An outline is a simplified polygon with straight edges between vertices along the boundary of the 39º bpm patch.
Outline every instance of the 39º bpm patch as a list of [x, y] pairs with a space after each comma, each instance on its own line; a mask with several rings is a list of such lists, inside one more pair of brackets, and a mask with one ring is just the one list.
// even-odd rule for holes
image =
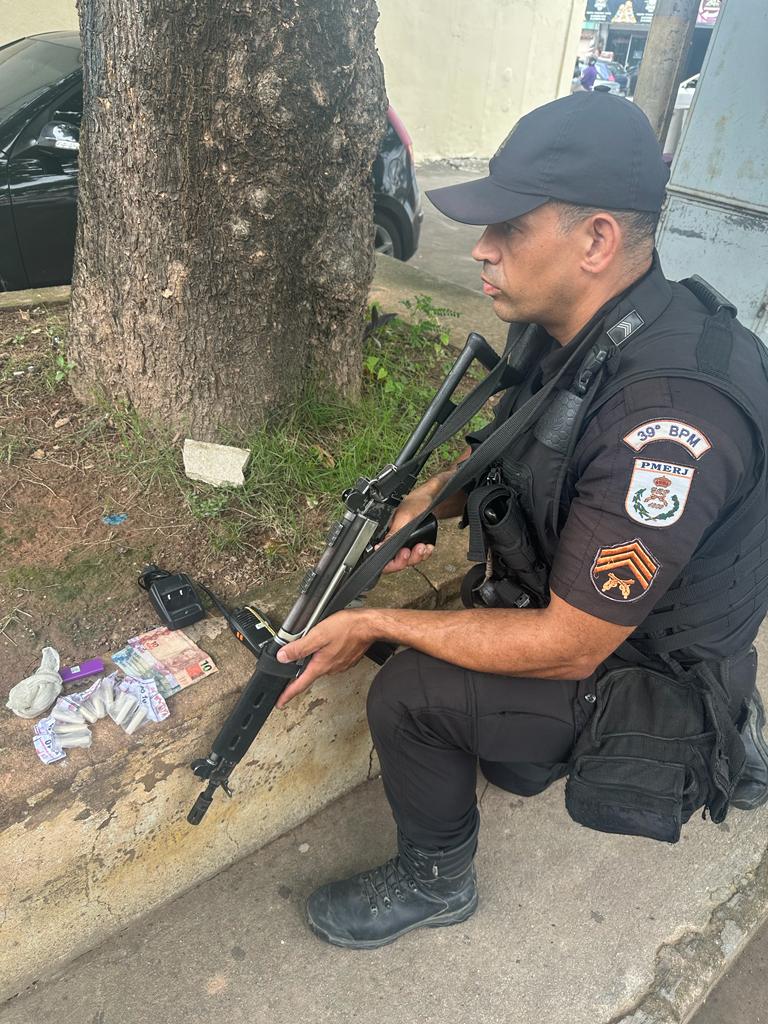
[[635, 601], [643, 597], [652, 584], [660, 568], [661, 564], [638, 538], [609, 547], [602, 547], [598, 549], [592, 566], [591, 575], [592, 582], [598, 593], [610, 600], [622, 603]]
[[633, 470], [625, 500], [625, 509], [630, 519], [651, 527], [670, 527], [682, 517], [696, 470], [691, 467], [647, 459], [635, 459]]
[[640, 451], [652, 442], [661, 441], [670, 441], [683, 447], [698, 460], [713, 446], [702, 431], [688, 423], [676, 420], [657, 419], [647, 421], [635, 427], [623, 437], [623, 441], [636, 452]]

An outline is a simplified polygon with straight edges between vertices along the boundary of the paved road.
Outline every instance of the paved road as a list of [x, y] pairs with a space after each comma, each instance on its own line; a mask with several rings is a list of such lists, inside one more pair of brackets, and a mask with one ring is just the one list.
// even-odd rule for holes
[[[690, 1024], [768, 1024], [768, 921], [729, 972], [710, 994], [705, 1004], [692, 1020]], [[469, 254], [482, 229], [452, 223], [437, 211], [424, 196], [425, 214], [420, 247], [410, 263], [423, 270], [474, 290], [481, 291], [479, 284], [479, 267]], [[416, 169], [421, 190], [440, 187], [483, 176], [487, 171], [480, 163], [458, 168], [447, 163], [429, 163]]]
[[746, 948], [730, 970], [712, 991], [702, 1007], [689, 1024], [768, 1024], [768, 923], [766, 923]]
[[[438, 212], [429, 200], [423, 195], [424, 218], [419, 249], [408, 264], [481, 293], [480, 265], [472, 259], [471, 252], [483, 229], [479, 227], [467, 226], [453, 222]], [[447, 163], [429, 163], [417, 167], [417, 178], [422, 191], [484, 176], [487, 172], [487, 167], [474, 162], [466, 168], [459, 170]]]

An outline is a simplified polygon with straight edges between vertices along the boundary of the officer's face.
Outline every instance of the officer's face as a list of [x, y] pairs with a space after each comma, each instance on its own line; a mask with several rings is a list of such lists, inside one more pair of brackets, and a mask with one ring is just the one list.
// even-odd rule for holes
[[492, 298], [495, 312], [500, 319], [507, 321], [536, 322], [547, 328], [553, 323], [553, 312], [572, 308], [584, 284], [580, 268], [582, 253], [573, 240], [563, 233], [557, 209], [553, 204], [546, 204], [529, 213], [512, 221], [487, 227], [472, 252], [473, 258], [484, 264], [481, 274], [484, 284], [483, 291]]

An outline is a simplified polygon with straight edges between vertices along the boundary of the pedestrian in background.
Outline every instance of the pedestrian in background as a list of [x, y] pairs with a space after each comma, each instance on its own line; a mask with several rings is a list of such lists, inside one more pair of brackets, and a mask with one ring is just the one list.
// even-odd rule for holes
[[580, 79], [580, 83], [584, 90], [589, 91], [593, 91], [595, 81], [597, 76], [596, 63], [596, 58], [590, 56], [587, 66], [583, 71]]

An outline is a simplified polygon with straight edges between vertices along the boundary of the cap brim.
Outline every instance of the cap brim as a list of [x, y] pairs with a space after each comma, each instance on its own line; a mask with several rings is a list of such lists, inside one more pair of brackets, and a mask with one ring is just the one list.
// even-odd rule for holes
[[426, 195], [436, 208], [451, 220], [470, 225], [485, 225], [501, 223], [523, 215], [546, 203], [549, 197], [516, 192], [499, 186], [489, 177], [426, 191]]

